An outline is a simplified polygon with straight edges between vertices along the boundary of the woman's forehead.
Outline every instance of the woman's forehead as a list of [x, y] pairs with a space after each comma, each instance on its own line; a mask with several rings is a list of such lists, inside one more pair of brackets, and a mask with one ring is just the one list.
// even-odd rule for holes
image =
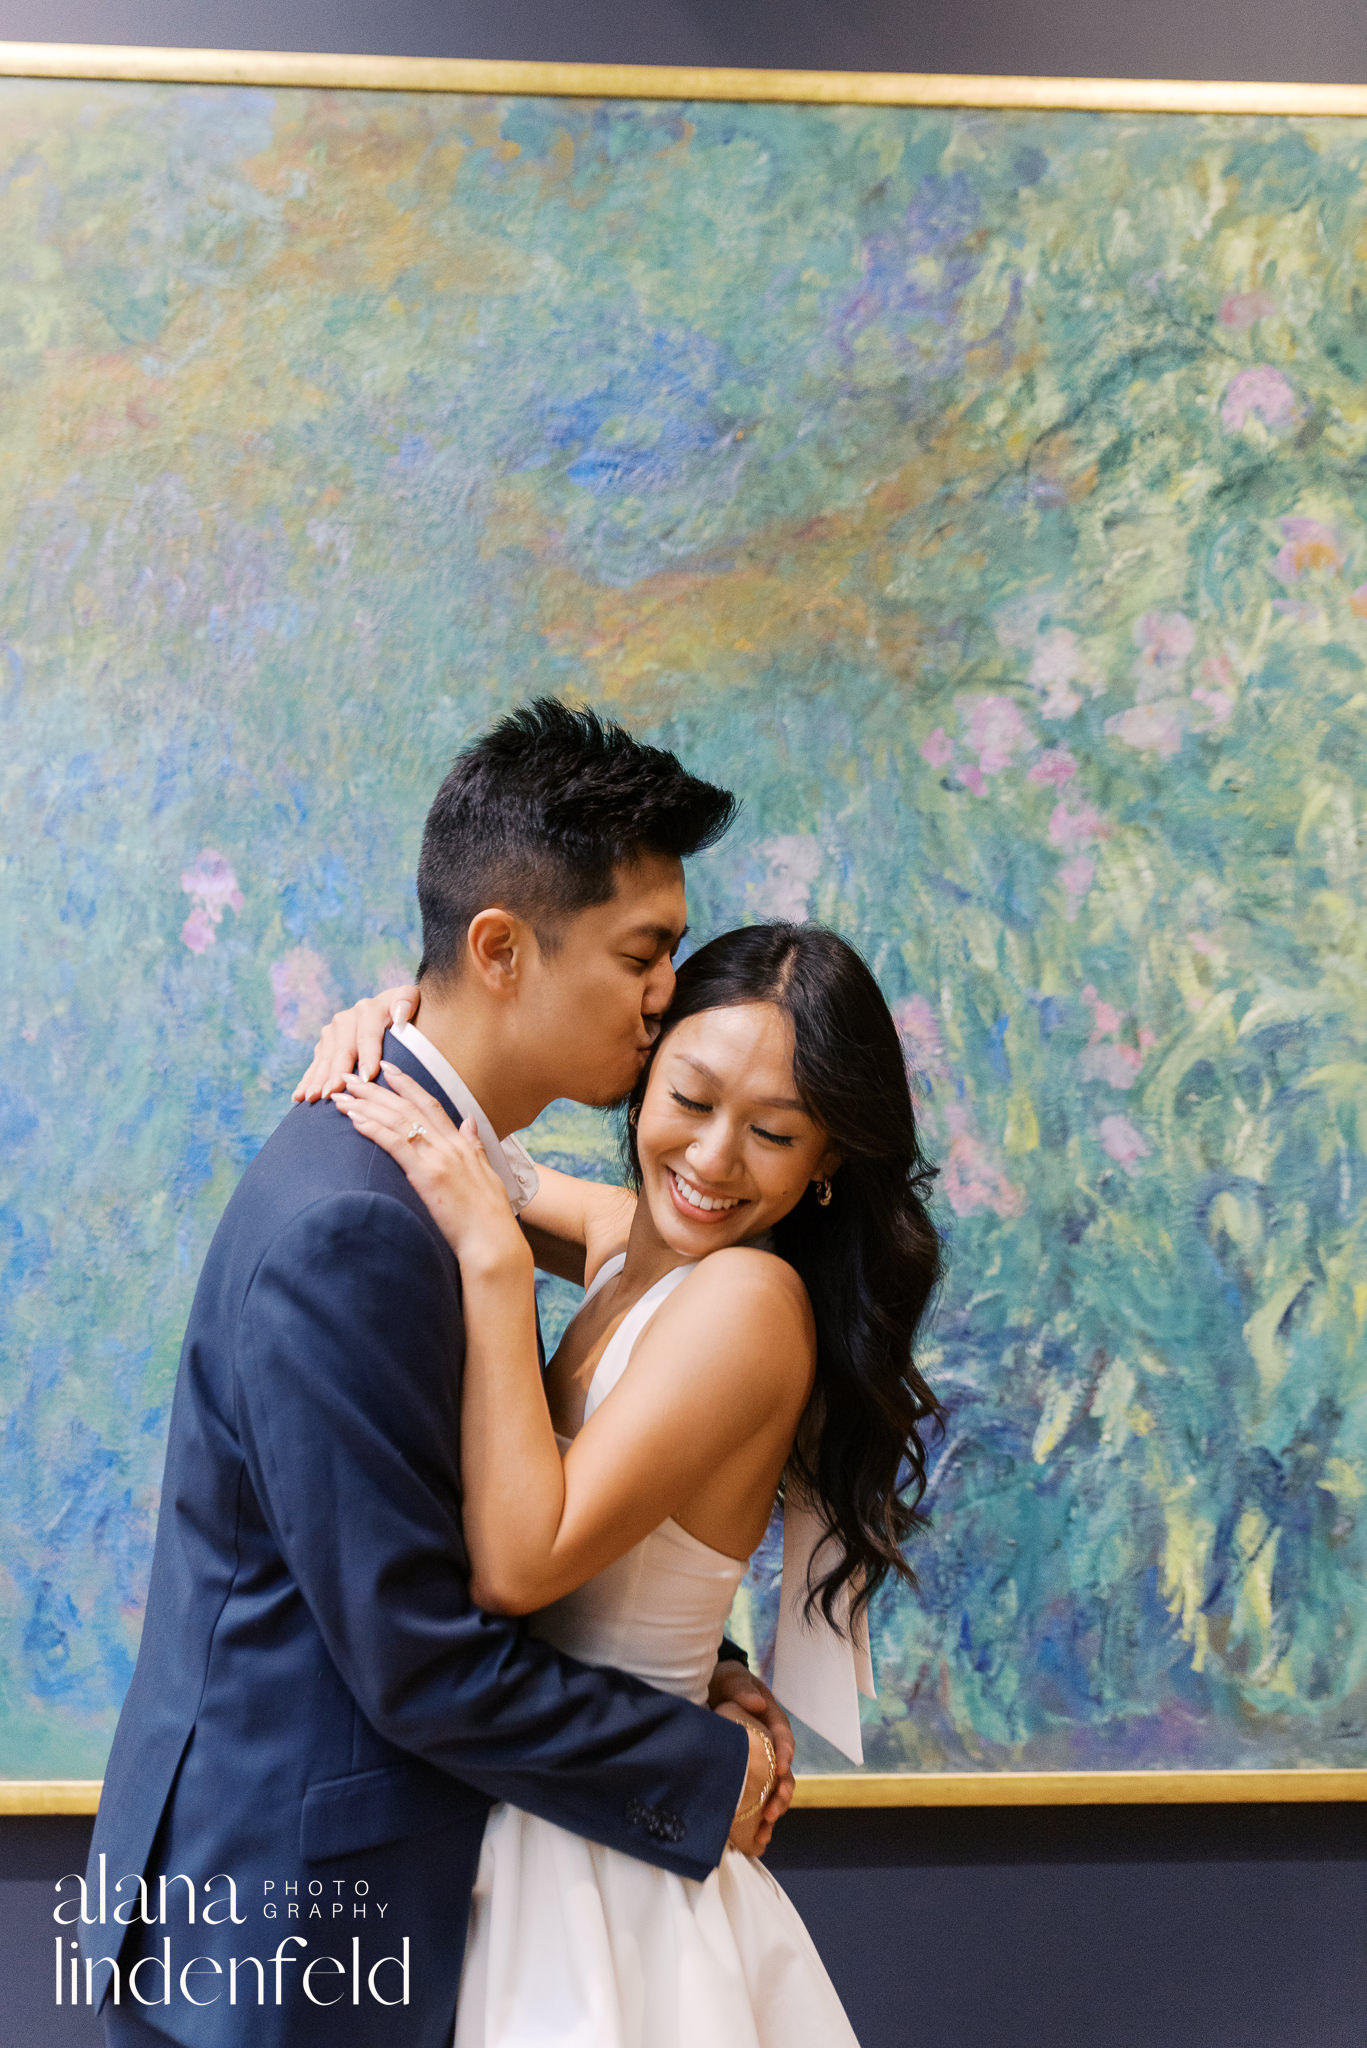
[[743, 1080], [756, 1086], [763, 1080], [779, 1079], [790, 1086], [793, 1061], [793, 1031], [787, 1015], [773, 1003], [755, 1002], [712, 1009], [694, 1014], [669, 1032], [666, 1048], [680, 1059], [710, 1072], [719, 1081]]

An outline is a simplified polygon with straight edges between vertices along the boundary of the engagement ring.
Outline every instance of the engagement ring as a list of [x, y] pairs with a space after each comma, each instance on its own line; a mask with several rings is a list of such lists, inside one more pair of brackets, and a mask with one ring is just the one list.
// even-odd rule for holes
[[414, 1122], [410, 1126], [406, 1134], [407, 1141], [413, 1141], [427, 1136], [425, 1129], [420, 1123]]

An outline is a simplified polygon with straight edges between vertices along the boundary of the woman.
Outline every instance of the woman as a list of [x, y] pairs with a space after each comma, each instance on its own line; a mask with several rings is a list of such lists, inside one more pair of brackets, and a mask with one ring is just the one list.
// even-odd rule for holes
[[[925, 1461], [920, 1429], [938, 1406], [912, 1361], [912, 1340], [939, 1273], [939, 1245], [922, 1200], [926, 1182], [899, 1038], [871, 973], [842, 939], [816, 926], [769, 925], [727, 933], [681, 966], [674, 1000], [627, 1110], [633, 1193], [543, 1169], [537, 1198], [522, 1212], [544, 1266], [587, 1284], [585, 1299], [542, 1380], [537, 1349], [532, 1252], [470, 1124], [457, 1132], [431, 1096], [393, 1067], [384, 1088], [348, 1073], [337, 1107], [402, 1166], [460, 1259], [467, 1335], [462, 1421], [464, 1518], [475, 1600], [489, 1610], [533, 1615], [536, 1631], [587, 1662], [609, 1663], [703, 1700], [721, 1626], [781, 1484], [814, 1504], [829, 1534], [810, 1599], [828, 1623], [863, 1605], [890, 1572], [913, 1581], [902, 1547], [917, 1524]], [[834, 2047], [854, 2037], [790, 1902], [756, 1860], [730, 1852], [705, 1884], [681, 1879], [502, 1806], [487, 1827], [460, 1995], [455, 2048], [579, 2041], [597, 2048]], [[319, 1054], [333, 1075], [354, 1063], [358, 1032], [417, 991], [400, 989], [336, 1020]]]

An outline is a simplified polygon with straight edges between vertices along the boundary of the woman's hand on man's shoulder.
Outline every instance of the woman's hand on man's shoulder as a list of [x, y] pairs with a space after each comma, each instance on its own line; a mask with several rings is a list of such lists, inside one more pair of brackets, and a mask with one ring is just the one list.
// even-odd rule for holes
[[379, 1072], [386, 1030], [410, 1020], [417, 1014], [421, 994], [416, 983], [395, 986], [335, 1014], [316, 1042], [313, 1059], [292, 1093], [293, 1102], [315, 1102], [340, 1092], [349, 1074], [358, 1071], [364, 1080], [373, 1080]]

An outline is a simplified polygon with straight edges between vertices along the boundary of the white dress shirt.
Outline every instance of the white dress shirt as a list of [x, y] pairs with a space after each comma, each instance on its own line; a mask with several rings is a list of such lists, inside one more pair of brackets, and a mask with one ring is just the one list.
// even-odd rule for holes
[[500, 1141], [483, 1110], [447, 1060], [413, 1023], [407, 1022], [391, 1029], [392, 1035], [417, 1059], [451, 1102], [462, 1119], [473, 1118], [487, 1159], [506, 1189], [514, 1213], [519, 1213], [536, 1195], [539, 1175], [530, 1155], [514, 1136]]

